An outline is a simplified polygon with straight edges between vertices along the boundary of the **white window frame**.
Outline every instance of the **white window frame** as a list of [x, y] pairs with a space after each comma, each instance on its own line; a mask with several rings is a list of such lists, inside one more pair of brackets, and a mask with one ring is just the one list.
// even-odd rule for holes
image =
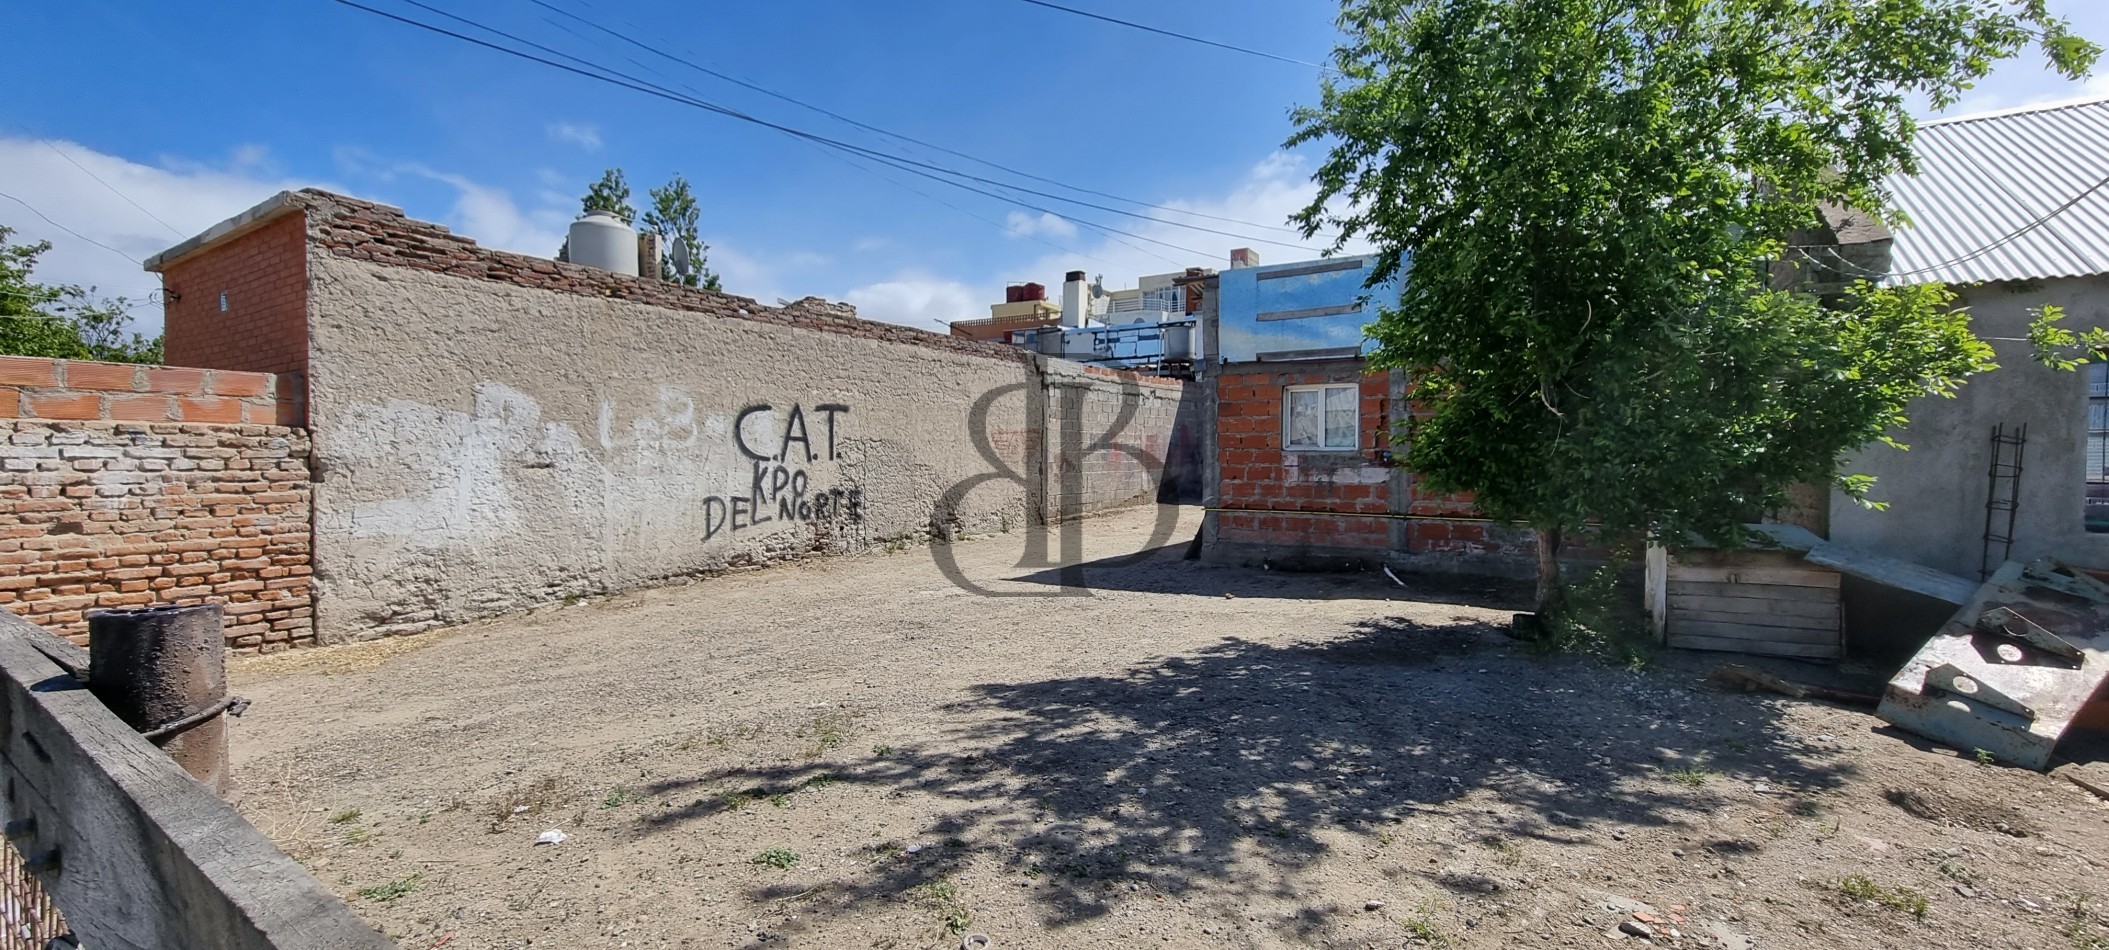
[[[1281, 443], [1285, 451], [1337, 453], [1360, 451], [1361, 422], [1360, 385], [1352, 383], [1321, 384], [1284, 386], [1281, 407]], [[1295, 393], [1318, 392], [1320, 411], [1320, 445], [1293, 445], [1291, 438], [1291, 406]], [[1325, 393], [1331, 390], [1347, 390], [1355, 412], [1355, 421], [1349, 432], [1349, 443], [1342, 445], [1326, 444], [1327, 427], [1325, 423]]]

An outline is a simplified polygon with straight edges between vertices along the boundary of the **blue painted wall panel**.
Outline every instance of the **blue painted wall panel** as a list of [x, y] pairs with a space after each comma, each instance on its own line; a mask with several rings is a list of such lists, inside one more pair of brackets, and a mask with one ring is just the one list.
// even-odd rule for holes
[[1367, 350], [1363, 327], [1374, 320], [1378, 312], [1398, 299], [1398, 281], [1373, 289], [1363, 287], [1375, 258], [1364, 256], [1225, 270], [1220, 275], [1218, 297], [1218, 357], [1225, 362], [1250, 362], [1264, 355], [1316, 350]]

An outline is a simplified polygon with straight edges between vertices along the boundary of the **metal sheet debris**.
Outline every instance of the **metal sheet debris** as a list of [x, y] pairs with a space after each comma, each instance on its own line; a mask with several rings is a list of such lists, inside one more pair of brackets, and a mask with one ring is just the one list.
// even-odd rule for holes
[[1876, 714], [1894, 725], [1968, 752], [1987, 754], [2002, 762], [2044, 771], [2056, 746], [2109, 678], [2109, 585], [2046, 557], [2025, 565], [2010, 562], [1997, 571], [1891, 680]]

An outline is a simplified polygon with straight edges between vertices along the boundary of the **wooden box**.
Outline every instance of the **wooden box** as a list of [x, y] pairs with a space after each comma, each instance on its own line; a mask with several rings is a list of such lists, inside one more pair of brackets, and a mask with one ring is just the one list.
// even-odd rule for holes
[[1681, 548], [1673, 552], [1659, 547], [1650, 550], [1648, 560], [1648, 600], [1658, 639], [1670, 647], [1814, 659], [1839, 659], [1845, 650], [1838, 571], [1807, 562], [1800, 552], [1790, 550]]

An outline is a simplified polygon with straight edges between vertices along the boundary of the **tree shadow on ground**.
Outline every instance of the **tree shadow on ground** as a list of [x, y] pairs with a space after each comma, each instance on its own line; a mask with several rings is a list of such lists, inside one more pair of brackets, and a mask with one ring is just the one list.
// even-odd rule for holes
[[1183, 541], [1133, 553], [1032, 571], [1008, 578], [1010, 582], [1098, 590], [1243, 598], [1412, 600], [1417, 602], [1527, 609], [1531, 601], [1531, 583], [1479, 576], [1415, 573], [1393, 569], [1389, 576], [1381, 567], [1347, 566], [1331, 561], [1325, 570], [1301, 570], [1284, 567], [1255, 569], [1186, 560], [1191, 542]]
[[[1104, 674], [981, 685], [945, 709], [952, 726], [926, 743], [855, 764], [792, 764], [711, 773], [654, 788], [653, 793], [726, 786], [770, 795], [823, 779], [889, 795], [927, 796], [940, 817], [918, 832], [916, 841], [943, 842], [910, 854], [880, 842], [856, 871], [826, 884], [820, 912], [854, 913], [862, 902], [895, 899], [987, 855], [1026, 882], [1052, 927], [1105, 916], [1124, 891], [1201, 899], [1232, 909], [1263, 897], [1296, 898], [1295, 874], [1335, 852], [1420, 816], [1437, 816], [1472, 840], [1534, 839], [1561, 847], [1618, 829], [1680, 824], [1720, 807], [1719, 783], [1678, 781], [1678, 775], [1728, 773], [1778, 789], [1789, 808], [1849, 779], [1851, 768], [1776, 727], [1780, 704], [1760, 697], [1697, 691], [1672, 676], [1612, 670], [1582, 659], [1527, 657], [1490, 625], [1462, 617], [1445, 624], [1392, 619], [1359, 624], [1345, 635], [1282, 645], [1229, 636], [1205, 649]], [[1506, 886], [1483, 869], [1436, 866], [1409, 872], [1457, 893], [1483, 893]], [[682, 828], [725, 806], [708, 797], [647, 819], [640, 835]], [[750, 896], [761, 902], [790, 896], [764, 886]]]

